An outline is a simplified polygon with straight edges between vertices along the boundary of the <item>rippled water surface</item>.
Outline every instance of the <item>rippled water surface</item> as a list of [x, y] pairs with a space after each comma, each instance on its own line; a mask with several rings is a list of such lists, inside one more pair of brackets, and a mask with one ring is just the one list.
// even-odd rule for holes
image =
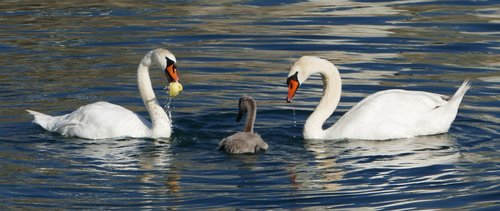
[[[0, 207], [5, 209], [24, 208], [46, 209], [63, 208], [106, 209], [113, 208], [142, 209], [169, 208], [188, 209], [257, 208], [427, 209], [446, 208], [466, 209], [481, 208], [494, 210], [500, 208], [500, 159], [499, 152], [500, 110], [500, 4], [496, 1], [322, 1], [232, 1], [228, 0], [192, 1], [21, 1], [0, 1]], [[363, 97], [380, 90], [395, 88], [427, 91], [451, 95], [466, 77], [471, 77], [472, 84], [463, 101], [456, 119], [447, 134], [399, 140], [379, 141], [341, 140], [332, 141], [303, 140], [302, 126], [321, 96], [321, 79], [315, 77], [302, 86], [292, 104], [285, 103], [287, 89], [285, 80], [292, 62], [303, 55], [316, 55], [337, 64], [343, 77], [343, 91], [340, 106], [326, 124], [331, 124]], [[170, 111], [174, 121], [173, 138], [166, 140], [135, 139], [117, 140], [89, 140], [65, 137], [46, 132], [31, 122], [32, 118], [23, 110], [31, 109], [57, 115], [70, 112], [82, 105], [102, 100], [118, 104], [147, 116], [137, 91], [136, 78], [137, 64], [145, 53], [156, 47], [169, 48], [177, 57], [178, 69], [185, 91], [172, 100], [164, 93], [165, 79], [161, 71], [152, 72], [154, 87], [161, 102]], [[234, 123], [238, 99], [243, 93], [255, 96], [258, 104], [256, 130], [270, 145], [270, 151], [254, 155], [231, 156], [215, 150], [220, 139], [242, 129], [242, 123]]]

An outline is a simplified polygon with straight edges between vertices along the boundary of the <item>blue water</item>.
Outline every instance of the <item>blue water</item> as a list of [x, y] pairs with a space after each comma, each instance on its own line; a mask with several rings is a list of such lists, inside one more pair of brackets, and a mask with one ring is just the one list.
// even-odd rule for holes
[[[182, 209], [332, 209], [475, 209], [496, 210], [500, 208], [499, 127], [500, 121], [500, 5], [495, 1], [198, 1], [104, 2], [91, 0], [58, 2], [20, 1], [0, 1], [0, 209]], [[321, 96], [321, 79], [315, 77], [302, 86], [292, 104], [285, 103], [287, 88], [285, 82], [290, 65], [302, 55], [315, 55], [329, 60], [339, 67], [343, 81], [341, 105], [325, 125], [331, 125], [352, 106], [370, 93], [393, 88], [428, 91], [450, 96], [466, 77], [471, 77], [472, 84], [463, 101], [456, 119], [447, 134], [409, 139], [382, 141], [337, 140], [333, 141], [306, 140], [302, 139], [302, 126]], [[178, 70], [185, 90], [179, 96], [170, 100], [163, 89], [167, 82], [161, 72], [152, 73], [154, 87], [161, 102], [171, 113], [175, 125], [172, 139], [88, 140], [61, 136], [47, 132], [31, 122], [32, 118], [23, 110], [31, 109], [55, 115], [71, 112], [82, 105], [103, 100], [124, 106], [144, 116], [148, 116], [138, 95], [135, 70], [143, 55], [157, 46], [171, 50], [178, 59]], [[242, 129], [243, 123], [235, 123], [238, 99], [243, 93], [255, 96], [259, 108], [255, 129], [271, 147], [267, 152], [253, 155], [228, 155], [215, 150], [220, 139]]]

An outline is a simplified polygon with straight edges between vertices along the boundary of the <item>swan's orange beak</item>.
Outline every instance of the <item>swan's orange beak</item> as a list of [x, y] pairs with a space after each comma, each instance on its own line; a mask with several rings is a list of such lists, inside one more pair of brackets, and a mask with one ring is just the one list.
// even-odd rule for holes
[[179, 77], [177, 73], [177, 68], [175, 64], [170, 64], [170, 65], [166, 67], [165, 72], [166, 75], [169, 83], [173, 82], [177, 82], [179, 81]]
[[300, 84], [296, 78], [295, 74], [294, 76], [289, 77], [287, 81], [288, 89], [288, 94], [286, 100], [289, 104], [291, 102], [296, 92], [297, 91]]

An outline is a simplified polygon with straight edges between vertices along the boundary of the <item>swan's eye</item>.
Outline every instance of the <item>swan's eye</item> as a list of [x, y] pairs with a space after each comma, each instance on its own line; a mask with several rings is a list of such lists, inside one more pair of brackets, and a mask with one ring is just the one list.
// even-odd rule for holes
[[287, 78], [287, 85], [290, 86], [291, 86], [291, 80], [297, 81], [298, 83], [298, 72], [295, 73], [295, 74]]
[[[175, 65], [175, 62], [167, 57], [166, 56], [167, 66], [168, 67], [172, 65]], [[174, 66], [175, 68], [177, 67], [175, 66]]]

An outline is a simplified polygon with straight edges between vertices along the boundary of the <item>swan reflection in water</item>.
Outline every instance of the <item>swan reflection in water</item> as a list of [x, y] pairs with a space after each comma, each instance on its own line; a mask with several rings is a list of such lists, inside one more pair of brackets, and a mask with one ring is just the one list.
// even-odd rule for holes
[[[164, 188], [153, 188], [147, 185], [139, 188], [141, 192], [152, 194], [156, 193], [161, 194], [177, 194], [181, 188], [179, 182], [181, 177], [173, 157], [171, 140], [165, 139], [159, 139], [155, 140], [149, 139], [137, 139], [109, 140], [104, 141], [100, 140], [75, 139], [79, 143], [73, 143], [82, 149], [72, 151], [79, 153], [76, 155], [69, 155], [82, 159], [93, 159], [85, 164], [90, 172], [94, 168], [99, 174], [104, 170], [106, 175], [112, 177], [116, 176], [126, 180], [132, 180], [137, 179], [139, 183], [146, 184], [162, 183], [165, 184]], [[158, 170], [166, 172], [165, 174], [158, 174]], [[130, 176], [126, 179], [124, 175]]]
[[447, 134], [430, 136], [423, 136], [406, 139], [400, 139], [379, 141], [365, 140], [304, 140], [305, 148], [314, 156], [314, 161], [306, 163], [306, 165], [298, 165], [292, 168], [292, 185], [297, 188], [302, 189], [316, 189], [321, 188], [327, 190], [336, 190], [343, 189], [339, 181], [343, 179], [345, 174], [360, 171], [372, 169], [381, 169], [392, 170], [417, 168], [435, 165], [451, 164], [459, 160], [460, 154], [459, 150], [454, 138]]
[[[353, 140], [304, 140], [304, 146], [311, 156], [301, 157], [302, 162], [292, 164], [286, 169], [289, 173], [290, 182], [293, 189], [304, 190], [325, 190], [329, 191], [342, 190], [357, 187], [345, 187], [342, 183], [348, 173], [356, 172], [373, 169], [378, 169], [386, 172], [401, 169], [409, 169], [436, 165], [453, 164], [460, 158], [460, 153], [454, 138], [446, 133], [442, 135], [426, 136], [404, 139], [377, 141]], [[172, 151], [173, 147], [171, 141], [135, 139], [99, 141], [78, 139], [71, 145], [81, 149], [71, 151], [79, 154], [66, 154], [78, 162], [89, 171], [95, 170], [97, 175], [103, 173], [108, 177], [117, 178], [116, 182], [134, 180], [142, 184], [165, 184], [160, 186], [141, 185], [138, 191], [149, 194], [158, 195], [169, 195], [174, 200], [183, 198], [182, 184], [180, 182], [182, 175], [181, 170], [187, 168], [184, 164], [176, 160]], [[259, 162], [259, 158], [267, 160], [264, 155], [240, 156], [232, 156], [228, 155], [226, 159], [235, 164], [231, 171], [245, 181], [261, 182], [269, 178], [256, 178], [257, 172], [263, 167], [255, 164]], [[215, 163], [205, 170], [220, 169], [220, 164]], [[235, 178], [233, 174], [224, 176], [219, 175], [215, 178]], [[241, 187], [242, 183], [235, 183], [235, 188]], [[182, 156], [193, 156], [189, 153]], [[374, 171], [375, 175], [381, 171]], [[225, 166], [228, 162], [223, 162]], [[57, 151], [62, 149], [53, 149]]]

